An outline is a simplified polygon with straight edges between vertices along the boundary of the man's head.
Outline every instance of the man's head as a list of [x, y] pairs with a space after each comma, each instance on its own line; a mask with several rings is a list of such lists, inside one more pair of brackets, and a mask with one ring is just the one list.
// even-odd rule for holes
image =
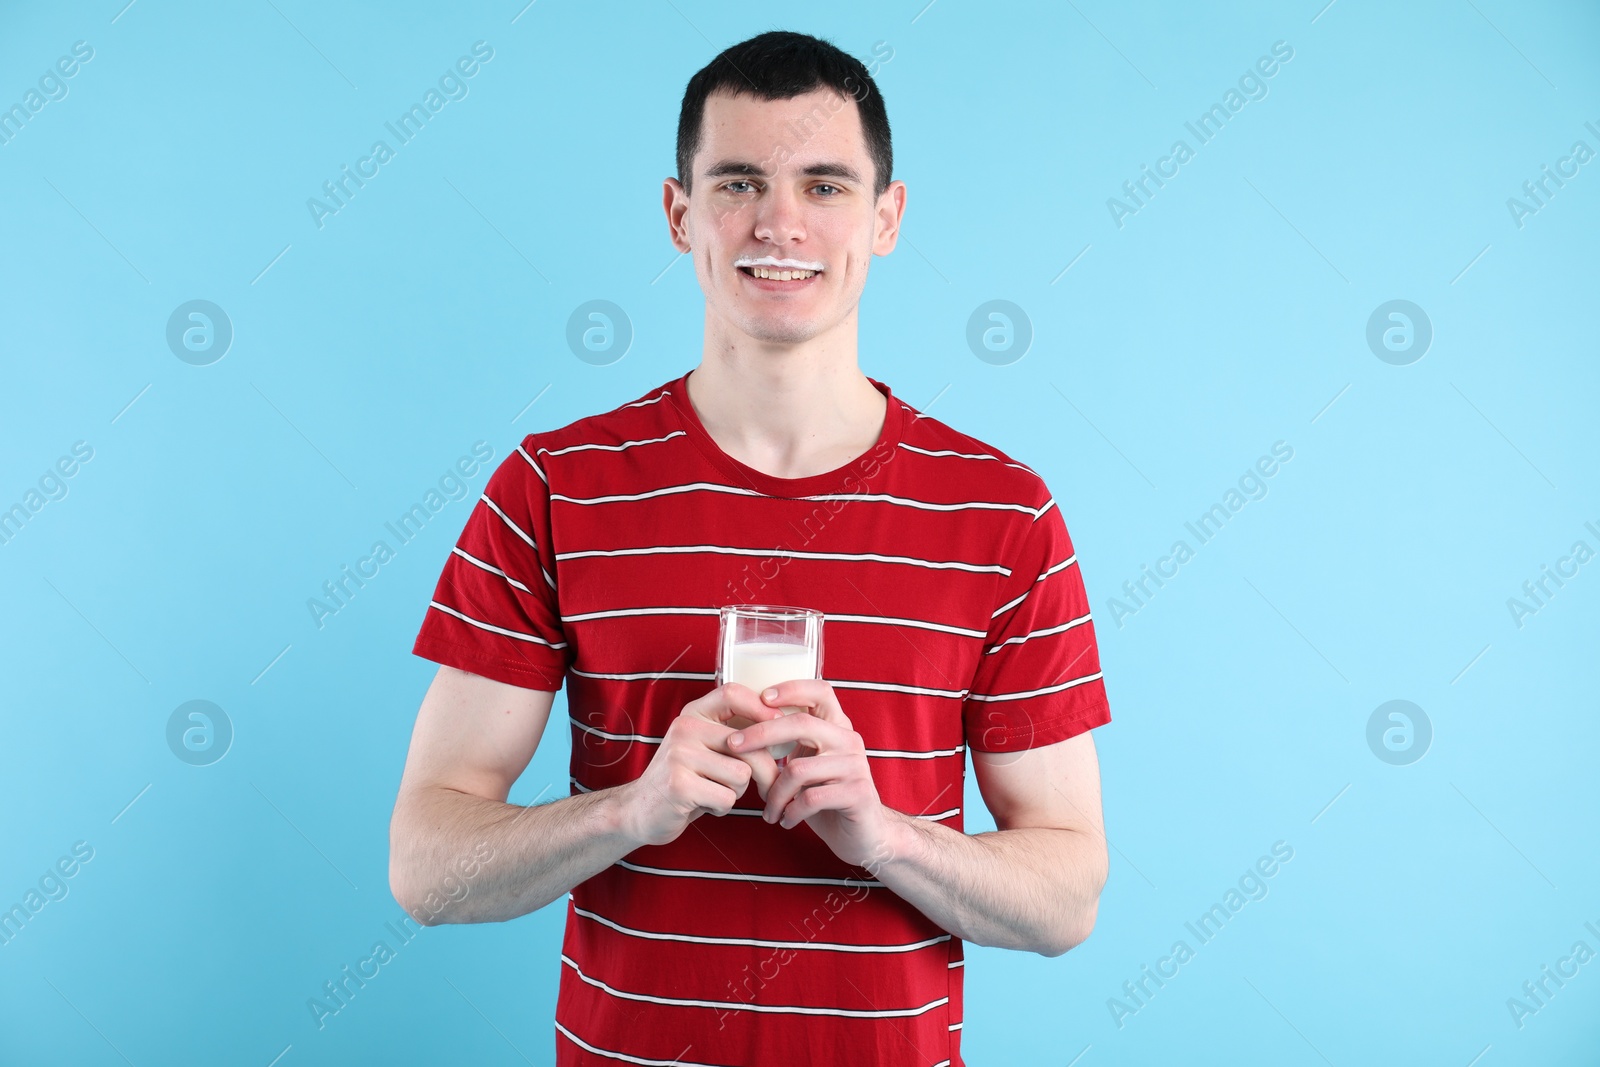
[[[708, 327], [726, 327], [762, 342], [791, 345], [809, 340], [853, 317], [871, 256], [893, 250], [904, 205], [904, 183], [893, 181], [890, 130], [881, 95], [864, 65], [827, 42], [801, 34], [774, 30], [728, 48], [690, 79], [681, 107], [677, 141], [678, 177], [665, 180], [664, 202], [675, 247], [695, 254], [696, 273], [708, 302]], [[786, 280], [758, 276], [787, 269], [801, 274]]]

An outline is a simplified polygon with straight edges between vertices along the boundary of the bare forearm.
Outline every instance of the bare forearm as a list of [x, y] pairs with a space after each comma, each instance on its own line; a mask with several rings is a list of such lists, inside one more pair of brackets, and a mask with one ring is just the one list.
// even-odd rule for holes
[[618, 792], [610, 788], [529, 807], [510, 805], [449, 788], [420, 789], [398, 806], [391, 826], [391, 885], [398, 900], [415, 919], [426, 924], [506, 921], [543, 907], [639, 846], [622, 833]]
[[1107, 869], [1103, 840], [1074, 830], [1051, 828], [1020, 828], [970, 835], [890, 810], [891, 825], [896, 828], [883, 855], [868, 866], [877, 878], [942, 928], [976, 944], [1058, 955], [1082, 942], [1092, 929]]

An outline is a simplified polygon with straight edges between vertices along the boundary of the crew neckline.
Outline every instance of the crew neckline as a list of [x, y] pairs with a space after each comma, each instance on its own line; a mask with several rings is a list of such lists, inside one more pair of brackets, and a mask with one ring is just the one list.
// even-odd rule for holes
[[867, 380], [885, 397], [886, 407], [883, 425], [875, 443], [859, 456], [844, 465], [820, 474], [799, 478], [784, 478], [773, 476], [749, 466], [724, 451], [706, 430], [688, 397], [687, 382], [692, 368], [678, 379], [664, 387], [670, 404], [683, 428], [712, 462], [729, 476], [735, 485], [751, 489], [763, 495], [787, 498], [804, 497], [837, 490], [849, 475], [860, 475], [870, 465], [881, 466], [881, 461], [873, 461], [873, 454], [881, 455], [884, 447], [894, 448], [899, 445], [905, 422], [904, 406], [887, 384], [867, 376]]

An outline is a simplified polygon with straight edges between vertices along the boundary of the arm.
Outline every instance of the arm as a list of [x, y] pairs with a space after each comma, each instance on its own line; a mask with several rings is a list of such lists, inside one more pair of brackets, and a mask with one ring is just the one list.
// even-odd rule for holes
[[504, 921], [541, 908], [642, 845], [672, 841], [701, 813], [725, 814], [749, 785], [750, 764], [727, 754], [722, 741], [732, 730], [721, 724], [736, 712], [754, 720], [777, 714], [758, 705], [749, 691], [729, 695], [725, 686], [684, 706], [642, 776], [627, 784], [525, 808], [504, 803], [510, 788], [532, 759], [549, 716], [555, 693], [516, 687], [448, 667], [441, 667], [420, 708], [391, 822], [390, 886], [403, 909], [423, 924]]
[[810, 707], [813, 714], [788, 716], [754, 725], [731, 737], [729, 750], [739, 752], [788, 740], [801, 741], [809, 754], [791, 759], [770, 785], [758, 775], [768, 821], [791, 827], [804, 819], [844, 861], [861, 866], [947, 931], [973, 943], [1060, 955], [1086, 939], [1094, 924], [1099, 893], [1108, 875], [1098, 765], [1092, 737], [1086, 732], [1060, 742], [1017, 753], [973, 752], [975, 776], [999, 829], [971, 836], [885, 807], [877, 795], [860, 735], [853, 730], [827, 681], [783, 682], [767, 703]]
[[945, 929], [973, 943], [1059, 955], [1083, 942], [1093, 929], [1108, 863], [1102, 820], [1098, 764], [1092, 736], [1087, 731], [1067, 740], [1018, 753], [972, 752], [976, 780], [998, 830], [971, 835], [888, 809], [890, 832], [882, 858], [870, 867], [879, 879]]

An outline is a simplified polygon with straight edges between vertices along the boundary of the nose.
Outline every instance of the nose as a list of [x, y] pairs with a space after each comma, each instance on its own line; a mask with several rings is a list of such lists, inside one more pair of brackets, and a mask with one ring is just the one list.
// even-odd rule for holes
[[792, 190], [774, 185], [762, 199], [757, 208], [754, 235], [758, 240], [780, 246], [802, 239], [805, 234], [802, 207]]

